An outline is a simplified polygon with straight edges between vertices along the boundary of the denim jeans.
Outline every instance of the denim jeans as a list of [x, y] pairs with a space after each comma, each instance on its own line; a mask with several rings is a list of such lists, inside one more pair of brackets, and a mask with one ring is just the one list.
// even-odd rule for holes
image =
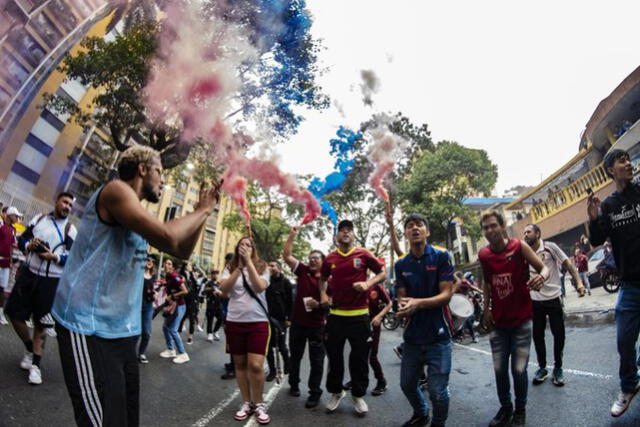
[[509, 362], [511, 362], [511, 373], [513, 378], [515, 395], [515, 409], [525, 409], [527, 400], [528, 382], [527, 367], [529, 359], [532, 336], [532, 324], [530, 320], [515, 328], [504, 329], [496, 327], [491, 333], [490, 337], [498, 397], [501, 405], [506, 406], [511, 405], [511, 398], [509, 372]]
[[173, 350], [174, 348], [173, 344], [175, 343], [178, 353], [185, 353], [185, 350], [183, 342], [178, 331], [179, 326], [186, 310], [185, 304], [177, 306], [173, 315], [165, 318], [163, 326], [163, 330], [168, 350]]
[[590, 295], [591, 292], [591, 287], [588, 275], [588, 272], [581, 272], [580, 271], [579, 276], [587, 290]]
[[141, 317], [141, 321], [142, 329], [139, 347], [138, 354], [145, 354], [147, 348], [149, 343], [152, 330], [152, 326], [153, 314], [154, 310], [152, 302], [143, 301], [142, 306]]
[[619, 374], [622, 392], [632, 392], [638, 384], [639, 379], [638, 370], [640, 367], [640, 358], [637, 358], [637, 342], [640, 331], [640, 285], [626, 285], [621, 286], [616, 307], [617, 345], [620, 361]]
[[427, 376], [428, 380], [427, 387], [430, 399], [433, 405], [433, 423], [444, 425], [447, 418], [449, 405], [449, 390], [448, 385], [452, 362], [452, 345], [450, 341], [446, 341], [425, 345], [419, 345], [403, 342], [403, 348], [400, 377], [402, 390], [416, 415], [424, 415], [429, 413], [429, 407], [423, 393], [419, 387], [419, 378], [423, 375], [424, 365], [427, 365]]

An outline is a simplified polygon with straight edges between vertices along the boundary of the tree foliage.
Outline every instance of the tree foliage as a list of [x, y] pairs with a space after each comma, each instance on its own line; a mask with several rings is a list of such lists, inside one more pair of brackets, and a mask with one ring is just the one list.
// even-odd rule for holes
[[414, 160], [410, 171], [400, 185], [400, 200], [404, 212], [420, 212], [430, 220], [431, 240], [437, 242], [447, 240], [448, 235], [447, 231], [457, 217], [461, 219], [467, 232], [475, 238], [479, 237], [480, 232], [475, 213], [463, 203], [466, 198], [481, 194], [490, 195], [497, 179], [497, 166], [491, 162], [485, 150], [471, 149], [454, 142], [444, 141], [438, 143], [433, 151], [422, 151]]

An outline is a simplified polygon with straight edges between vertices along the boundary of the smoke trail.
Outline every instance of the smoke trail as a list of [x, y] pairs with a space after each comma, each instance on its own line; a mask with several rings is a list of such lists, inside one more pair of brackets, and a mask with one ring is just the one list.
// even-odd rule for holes
[[385, 178], [393, 171], [396, 161], [402, 154], [402, 152], [408, 142], [392, 132], [389, 127], [393, 120], [389, 115], [381, 114], [374, 117], [375, 122], [375, 126], [367, 131], [373, 143], [369, 156], [370, 160], [374, 166], [374, 170], [369, 177], [368, 182], [374, 189], [376, 193], [385, 203], [389, 203], [389, 197], [387, 192], [383, 185]]
[[378, 92], [380, 85], [380, 81], [377, 76], [373, 70], [361, 70], [361, 74], [362, 82], [360, 85], [363, 97], [363, 101], [366, 106], [370, 106], [373, 105], [373, 101], [372, 97], [374, 93]]
[[334, 166], [335, 171], [328, 175], [322, 180], [317, 177], [313, 178], [308, 188], [318, 200], [322, 208], [322, 212], [326, 214], [335, 226], [337, 225], [337, 213], [331, 204], [323, 197], [341, 188], [354, 166], [355, 161], [352, 157], [356, 142], [363, 138], [360, 132], [356, 133], [342, 126], [341, 125], [336, 134], [337, 138], [330, 139], [331, 153], [336, 159]]

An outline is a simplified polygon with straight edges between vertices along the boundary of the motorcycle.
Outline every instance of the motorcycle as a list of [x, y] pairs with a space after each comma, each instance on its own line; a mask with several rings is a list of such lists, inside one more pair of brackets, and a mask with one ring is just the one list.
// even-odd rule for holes
[[617, 270], [609, 268], [604, 267], [599, 269], [603, 284], [603, 288], [610, 293], [614, 293], [618, 291], [621, 285], [617, 272]]

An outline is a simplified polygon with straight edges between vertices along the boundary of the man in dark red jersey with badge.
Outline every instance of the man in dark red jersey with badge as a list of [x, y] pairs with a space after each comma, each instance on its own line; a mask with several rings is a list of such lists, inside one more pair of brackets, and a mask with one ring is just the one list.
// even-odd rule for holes
[[[365, 249], [354, 247], [353, 222], [343, 219], [338, 225], [336, 239], [337, 250], [327, 255], [321, 269], [322, 302], [328, 303], [331, 297], [330, 311], [325, 329], [325, 346], [329, 363], [326, 385], [327, 391], [332, 394], [325, 408], [330, 412], [335, 411], [346, 394], [343, 388], [344, 364], [344, 345], [348, 339], [351, 349], [349, 364], [352, 387], [351, 391], [355, 412], [362, 417], [368, 412], [368, 407], [363, 397], [366, 393], [368, 385], [368, 361], [371, 339], [371, 330], [367, 292], [369, 288], [383, 281], [386, 275], [383, 267], [373, 255]], [[372, 271], [376, 275], [368, 279], [368, 271]]]
[[[498, 396], [501, 406], [500, 410], [490, 422], [490, 426], [525, 426], [526, 413], [525, 413], [528, 385], [527, 368], [532, 338], [532, 322], [533, 312], [530, 290], [540, 290], [549, 276], [548, 269], [527, 243], [516, 239], [507, 238], [504, 219], [498, 212], [494, 211], [483, 215], [480, 222], [485, 237], [489, 243], [478, 255], [484, 274], [484, 313], [486, 326], [493, 329], [490, 338]], [[511, 398], [509, 372], [510, 359], [514, 385], [515, 399], [515, 412]], [[538, 274], [530, 278], [529, 266], [533, 267]]]
[[292, 227], [282, 253], [283, 258], [297, 278], [296, 294], [294, 299], [289, 340], [291, 355], [289, 378], [290, 389], [289, 394], [293, 396], [300, 396], [299, 384], [300, 380], [300, 365], [307, 341], [309, 345], [309, 353], [310, 371], [308, 383], [309, 395], [305, 407], [312, 408], [317, 406], [322, 393], [321, 384], [325, 354], [323, 339], [323, 333], [327, 308], [320, 305], [321, 300], [319, 283], [320, 271], [324, 258], [324, 254], [317, 250], [313, 250], [309, 253], [308, 264], [301, 263], [292, 255], [293, 244], [299, 229]]

